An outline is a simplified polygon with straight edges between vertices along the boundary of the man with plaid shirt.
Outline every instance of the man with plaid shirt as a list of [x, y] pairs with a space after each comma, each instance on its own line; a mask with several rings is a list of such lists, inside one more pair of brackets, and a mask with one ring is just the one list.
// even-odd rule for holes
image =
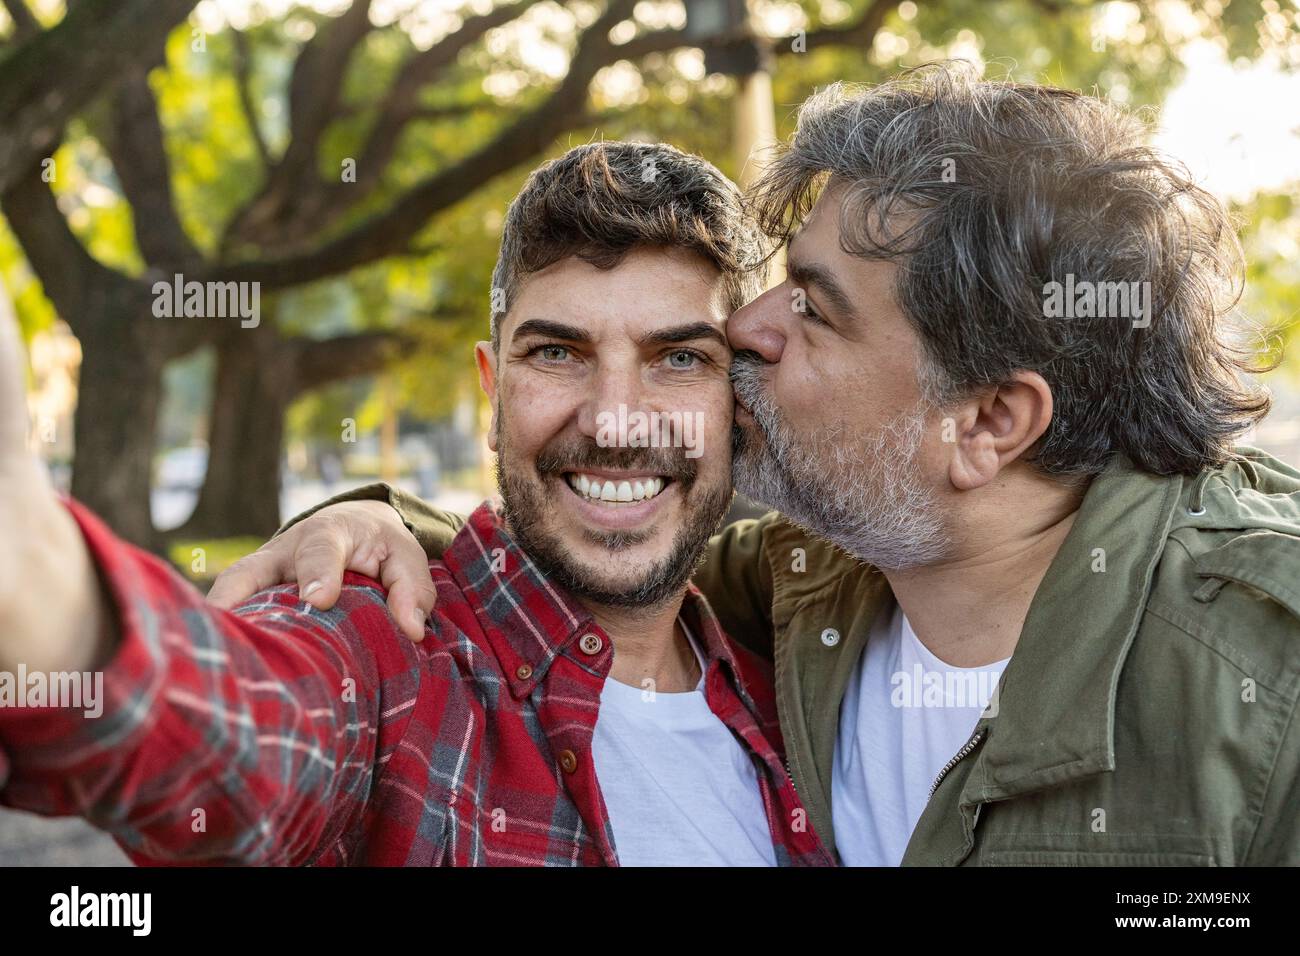
[[[138, 862], [409, 865], [830, 864], [784, 770], [770, 674], [763, 663], [731, 643], [688, 578], [730, 501], [731, 392], [723, 322], [754, 291], [756, 241], [742, 218], [734, 188], [711, 166], [662, 145], [597, 144], [581, 147], [534, 173], [508, 214], [494, 286], [492, 341], [477, 348], [480, 379], [495, 408], [489, 442], [497, 453], [502, 503], [480, 506], [430, 573], [438, 604], [416, 645], [402, 639], [379, 582], [350, 574], [332, 611], [317, 611], [288, 586], [263, 591], [233, 614], [213, 609], [163, 564], [121, 542], [80, 505], [55, 500], [22, 442], [20, 391], [0, 395], [0, 505], [11, 530], [0, 546], [0, 670], [48, 688], [99, 669], [104, 681], [96, 716], [56, 699], [18, 707], [0, 697], [0, 803], [40, 813], [81, 815], [113, 834]], [[608, 435], [609, 415], [624, 404], [696, 426], [668, 435]], [[12, 329], [5, 324], [0, 360], [17, 358]]]

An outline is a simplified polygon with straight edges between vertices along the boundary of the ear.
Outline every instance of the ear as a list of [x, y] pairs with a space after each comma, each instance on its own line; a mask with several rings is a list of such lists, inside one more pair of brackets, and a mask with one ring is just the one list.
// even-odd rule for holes
[[490, 342], [480, 341], [475, 346], [476, 363], [478, 368], [480, 386], [489, 400], [491, 408], [491, 421], [488, 434], [488, 445], [490, 450], [494, 452], [498, 450], [499, 437], [498, 432], [497, 367], [497, 356]]
[[956, 434], [953, 453], [949, 465], [950, 480], [957, 490], [972, 490], [990, 483], [999, 472], [1024, 455], [1046, 431], [1052, 417], [1053, 401], [1050, 387], [1039, 373], [1019, 370], [1007, 382], [973, 397], [955, 409]]

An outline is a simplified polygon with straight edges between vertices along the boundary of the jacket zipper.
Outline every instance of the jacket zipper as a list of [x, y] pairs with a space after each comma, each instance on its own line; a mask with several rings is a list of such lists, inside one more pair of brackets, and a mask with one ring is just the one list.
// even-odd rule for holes
[[929, 798], [933, 797], [939, 786], [948, 773], [963, 759], [971, 753], [978, 745], [985, 735], [986, 729], [982, 728], [977, 730], [967, 742], [944, 766], [940, 771], [929, 791]]

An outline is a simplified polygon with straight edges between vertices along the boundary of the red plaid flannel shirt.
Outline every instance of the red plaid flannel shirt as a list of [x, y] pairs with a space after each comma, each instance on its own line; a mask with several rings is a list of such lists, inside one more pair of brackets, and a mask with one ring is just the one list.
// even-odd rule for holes
[[[618, 865], [610, 824], [593, 766], [591, 745], [602, 688], [613, 658], [610, 639], [581, 606], [552, 586], [505, 533], [492, 505], [479, 507], [440, 562], [430, 564], [439, 600], [419, 646], [402, 637], [386, 610], [384, 590], [372, 580], [349, 573], [336, 608], [322, 613], [298, 601], [296, 588], [283, 586], [260, 593], [233, 614], [215, 610], [163, 563], [117, 540], [91, 513], [69, 503], [116, 603], [121, 640], [104, 672], [104, 711], [97, 719], [72, 709], [0, 708], [0, 803], [47, 815], [79, 815], [111, 833], [137, 862], [346, 865]], [[692, 588], [683, 611], [707, 658], [705, 698], [754, 760], [778, 862], [789, 866], [832, 863], [812, 832], [782, 762], [769, 666], [727, 640], [703, 597]]]

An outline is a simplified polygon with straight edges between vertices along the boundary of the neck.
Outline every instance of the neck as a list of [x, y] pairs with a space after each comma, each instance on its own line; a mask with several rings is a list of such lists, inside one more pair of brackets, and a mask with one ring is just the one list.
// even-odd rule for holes
[[664, 694], [694, 691], [699, 679], [699, 667], [695, 656], [677, 622], [684, 597], [684, 592], [656, 607], [644, 608], [613, 607], [581, 601], [613, 643], [615, 653], [609, 677], [621, 683], [637, 687], [649, 687]]
[[1034, 595], [1071, 528], [1084, 493], [1038, 475], [1023, 474], [985, 491], [979, 502], [971, 502], [952, 557], [930, 565], [901, 571], [885, 571], [886, 579], [919, 640], [937, 657], [953, 666], [976, 667], [1006, 659], [1013, 654]]

